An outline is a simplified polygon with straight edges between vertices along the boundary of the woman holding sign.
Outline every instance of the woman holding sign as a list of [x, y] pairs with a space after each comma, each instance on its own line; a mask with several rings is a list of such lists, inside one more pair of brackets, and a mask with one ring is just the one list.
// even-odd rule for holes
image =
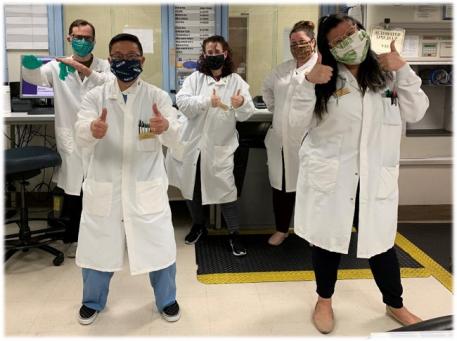
[[167, 155], [167, 170], [170, 184], [179, 188], [187, 202], [192, 218], [192, 227], [185, 239], [186, 244], [195, 244], [206, 231], [206, 219], [202, 205], [220, 204], [229, 232], [229, 243], [231, 251], [236, 257], [246, 255], [246, 250], [239, 239], [239, 217], [237, 201], [237, 191], [233, 172], [234, 166], [234, 153], [238, 146], [238, 140], [235, 121], [245, 121], [253, 114], [254, 108], [249, 91], [249, 85], [237, 74], [233, 72], [232, 54], [229, 45], [222, 36], [211, 36], [202, 42], [202, 51], [198, 63], [198, 69], [184, 80], [183, 86], [176, 96], [176, 102], [180, 110], [187, 118], [183, 128], [180, 148], [173, 148]]
[[300, 161], [295, 212], [295, 233], [312, 244], [312, 260], [316, 279], [318, 298], [312, 318], [317, 329], [323, 333], [330, 333], [334, 327], [334, 318], [331, 298], [334, 292], [341, 255], [348, 253], [353, 226], [357, 227], [357, 258], [367, 258], [377, 285], [381, 292], [388, 314], [402, 324], [407, 325], [421, 321], [403, 306], [399, 265], [394, 247], [397, 225], [399, 161], [402, 120], [414, 123], [423, 117], [429, 105], [428, 98], [421, 89], [421, 80], [397, 52], [393, 40], [390, 52], [377, 55], [370, 49], [370, 40], [362, 25], [351, 17], [339, 15], [330, 15], [320, 19], [317, 44], [320, 54], [317, 63], [305, 77], [303, 89], [308, 95], [308, 104], [290, 115], [292, 121], [313, 119], [299, 152]]

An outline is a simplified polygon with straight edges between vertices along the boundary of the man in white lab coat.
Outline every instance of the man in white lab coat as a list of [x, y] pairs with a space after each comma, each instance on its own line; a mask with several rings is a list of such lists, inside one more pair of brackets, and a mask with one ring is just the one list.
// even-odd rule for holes
[[230, 47], [222, 36], [211, 36], [203, 41], [199, 64], [199, 69], [186, 78], [175, 99], [180, 110], [187, 118], [182, 131], [181, 144], [178, 148], [172, 148], [166, 159], [170, 184], [179, 188], [188, 205], [192, 218], [192, 227], [185, 239], [186, 244], [195, 244], [206, 231], [206, 218], [203, 212], [203, 205], [220, 204], [229, 232], [229, 245], [234, 256], [246, 256], [246, 250], [239, 237], [239, 217], [237, 201], [237, 190], [233, 173], [234, 165], [234, 154], [239, 144], [236, 122], [247, 120], [255, 111], [249, 91], [249, 86], [238, 74], [234, 73]]
[[427, 96], [421, 89], [421, 80], [395, 49], [395, 43], [391, 43], [391, 52], [377, 55], [371, 50], [368, 34], [360, 23], [351, 17], [339, 15], [331, 15], [320, 18], [317, 42], [320, 55], [315, 66], [305, 77], [302, 96], [308, 96], [308, 105], [294, 111], [290, 117], [293, 122], [315, 118], [299, 151], [300, 160], [295, 211], [295, 233], [313, 245], [312, 258], [316, 281], [318, 297], [312, 319], [317, 329], [323, 333], [331, 333], [335, 324], [332, 302], [341, 255], [348, 253], [353, 226], [357, 227], [357, 258], [367, 258], [388, 314], [405, 326], [421, 321], [403, 305], [400, 269], [394, 246], [397, 227], [399, 159], [402, 130], [402, 119], [408, 122], [416, 122], [424, 116], [429, 104]]
[[179, 306], [176, 300], [176, 248], [167, 191], [168, 182], [163, 159], [162, 144], [172, 147], [177, 139], [180, 124], [170, 98], [166, 92], [139, 79], [144, 61], [142, 46], [137, 37], [123, 32], [113, 37], [109, 45], [111, 69], [116, 78], [94, 89], [87, 94], [81, 105], [76, 124], [76, 142], [88, 152], [87, 175], [83, 184], [84, 196], [76, 264], [82, 268], [83, 282], [83, 297], [78, 320], [82, 324], [91, 324], [105, 305], [113, 272], [122, 270], [125, 251], [127, 247], [131, 275], [148, 273], [154, 291], [156, 305], [163, 318], [169, 321], [177, 321], [180, 315]]
[[316, 44], [314, 33], [314, 24], [310, 21], [299, 21], [294, 26], [289, 35], [291, 52], [294, 58], [278, 65], [265, 79], [262, 89], [263, 100], [273, 115], [272, 124], [265, 138], [265, 144], [268, 160], [269, 178], [273, 193], [273, 206], [275, 217], [276, 232], [269, 238], [268, 243], [274, 246], [280, 245], [287, 238], [295, 202], [295, 192], [299, 165], [298, 152], [309, 122], [303, 120], [294, 125], [289, 125], [289, 113], [293, 107], [304, 105], [296, 100], [298, 96], [294, 96], [296, 89], [301, 87], [304, 80], [305, 73], [309, 71], [317, 61]]
[[55, 122], [55, 137], [58, 151], [62, 159], [62, 163], [57, 174], [57, 186], [64, 191], [64, 200], [62, 210], [62, 220], [66, 221], [66, 230], [62, 240], [70, 246], [66, 252], [67, 257], [75, 258], [76, 249], [82, 205], [81, 189], [83, 178], [83, 167], [81, 157], [81, 152], [74, 142], [74, 125], [76, 121], [76, 115], [83, 99], [87, 92], [93, 88], [104, 83], [110, 76], [108, 61], [96, 57], [91, 53], [95, 44], [95, 29], [92, 24], [84, 20], [78, 19], [70, 24], [67, 39], [73, 50], [72, 56], [55, 60], [42, 65], [35, 56], [24, 56], [22, 63], [22, 77], [29, 83], [53, 88], [54, 92]]

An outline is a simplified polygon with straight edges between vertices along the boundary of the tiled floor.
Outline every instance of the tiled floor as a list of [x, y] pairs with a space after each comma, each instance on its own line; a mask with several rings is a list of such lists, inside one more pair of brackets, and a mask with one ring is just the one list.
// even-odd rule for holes
[[[80, 326], [76, 319], [81, 300], [82, 284], [80, 270], [71, 259], [67, 258], [61, 267], [52, 266], [52, 257], [40, 251], [16, 254], [5, 266], [5, 334], [27, 336], [124, 336], [128, 335], [143, 336], [319, 336], [309, 319], [316, 299], [314, 282], [280, 282], [218, 285], [205, 285], [197, 281], [194, 247], [182, 243], [189, 226], [185, 218], [175, 220], [175, 230], [177, 245], [177, 277], [178, 301], [182, 309], [182, 318], [176, 323], [165, 322], [157, 313], [147, 275], [130, 276], [127, 264], [124, 270], [113, 277], [107, 307], [92, 326]], [[397, 323], [386, 316], [379, 292], [373, 280], [347, 280], [338, 282], [334, 299], [336, 326], [332, 336], [367, 336], [399, 327]], [[452, 294], [433, 278], [403, 279], [405, 306], [424, 319], [452, 314]]]

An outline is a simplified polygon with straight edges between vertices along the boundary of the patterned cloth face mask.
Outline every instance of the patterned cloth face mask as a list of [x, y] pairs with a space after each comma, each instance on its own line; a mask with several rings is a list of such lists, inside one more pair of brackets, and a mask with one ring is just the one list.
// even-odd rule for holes
[[291, 53], [295, 60], [305, 60], [309, 58], [312, 55], [313, 51], [313, 47], [311, 41], [309, 42], [300, 42], [297, 44], [292, 44], [290, 45]]
[[364, 30], [359, 30], [342, 41], [332, 48], [330, 50], [336, 61], [344, 64], [351, 65], [357, 65], [362, 63], [365, 59], [368, 51], [369, 45], [369, 38], [367, 32]]

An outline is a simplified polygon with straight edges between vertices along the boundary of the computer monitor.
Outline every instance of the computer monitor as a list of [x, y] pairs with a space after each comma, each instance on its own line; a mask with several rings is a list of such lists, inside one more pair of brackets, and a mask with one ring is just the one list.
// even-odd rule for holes
[[[53, 98], [54, 96], [53, 88], [36, 85], [29, 83], [24, 80], [22, 76], [22, 67], [21, 69], [20, 92], [20, 98], [24, 99], [31, 98]], [[38, 60], [42, 61], [43, 65], [55, 59], [55, 57], [47, 56], [37, 56]], [[21, 56], [22, 61], [23, 56]]]

